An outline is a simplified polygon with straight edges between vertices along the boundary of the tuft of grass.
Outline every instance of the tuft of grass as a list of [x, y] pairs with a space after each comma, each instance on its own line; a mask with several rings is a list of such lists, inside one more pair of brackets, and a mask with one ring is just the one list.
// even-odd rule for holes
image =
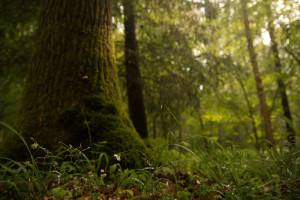
[[[4, 122], [0, 121], [0, 124], [4, 126], [19, 137], [25, 146], [30, 156], [31, 162], [27, 161], [24, 163], [19, 162], [12, 160], [8, 158], [0, 157], [1, 160], [5, 160], [9, 162], [7, 166], [1, 165], [4, 170], [4, 174], [6, 174], [6, 172], [13, 174], [19, 179], [17, 183], [22, 183], [26, 184], [30, 191], [30, 193], [26, 195], [31, 196], [35, 196], [36, 190], [40, 193], [44, 193], [47, 189], [42, 177], [42, 173], [39, 169], [36, 161], [33, 156], [27, 143], [21, 134], [8, 124]], [[8, 179], [8, 181], [4, 181], [4, 183], [8, 183], [9, 185], [13, 185], [15, 189], [17, 185], [12, 183], [13, 182]], [[20, 190], [16, 189], [18, 195], [21, 195]], [[1, 180], [5, 180], [7, 179], [3, 179]]]

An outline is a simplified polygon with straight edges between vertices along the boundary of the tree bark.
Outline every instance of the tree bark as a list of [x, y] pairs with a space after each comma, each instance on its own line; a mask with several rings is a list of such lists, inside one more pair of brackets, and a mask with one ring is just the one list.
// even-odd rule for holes
[[[56, 151], [60, 140], [67, 144], [89, 146], [89, 133], [93, 143], [106, 141], [107, 145], [100, 150], [106, 152], [110, 155], [123, 151], [137, 148], [144, 149], [144, 144], [134, 129], [132, 124], [125, 112], [120, 92], [115, 62], [111, 15], [111, 0], [44, 0], [42, 8], [36, 42], [31, 61], [26, 83], [24, 89], [17, 125], [20, 131], [28, 141], [31, 136], [40, 144], [52, 151]], [[19, 149], [19, 140], [11, 140], [6, 144], [13, 145], [15, 150]], [[134, 160], [135, 155], [128, 159]]]
[[293, 124], [292, 116], [290, 110], [288, 98], [286, 91], [286, 87], [283, 79], [282, 78], [282, 74], [281, 70], [282, 68], [279, 55], [278, 49], [278, 45], [275, 38], [274, 30], [274, 26], [272, 17], [270, 1], [269, 3], [268, 1], [268, 9], [267, 7], [268, 13], [268, 25], [269, 33], [271, 41], [271, 49], [273, 56], [274, 63], [278, 74], [277, 81], [279, 91], [281, 98], [281, 102], [283, 110], [284, 118], [285, 116], [287, 135], [288, 133], [287, 139], [290, 144], [295, 145], [296, 141], [295, 140], [295, 131], [292, 124]]
[[125, 27], [125, 60], [126, 72], [127, 88], [129, 109], [130, 117], [133, 123], [135, 128], [142, 138], [148, 137], [147, 124], [145, 110], [143, 95], [142, 80], [140, 71], [139, 66], [139, 53], [137, 37], [136, 19], [135, 8], [135, 0], [124, 0], [123, 3], [124, 7]]
[[264, 124], [265, 134], [266, 132], [265, 138], [268, 142], [268, 146], [270, 147], [274, 145], [274, 141], [273, 134], [271, 127], [271, 125], [270, 114], [266, 103], [266, 99], [260, 74], [256, 58], [256, 54], [254, 49], [252, 37], [251, 32], [249, 25], [248, 13], [246, 0], [240, 0], [242, 1], [242, 5], [244, 22], [245, 32], [247, 40], [248, 45], [248, 49], [250, 56], [251, 63], [252, 65], [255, 78], [258, 95], [260, 103], [261, 111], [264, 120]]

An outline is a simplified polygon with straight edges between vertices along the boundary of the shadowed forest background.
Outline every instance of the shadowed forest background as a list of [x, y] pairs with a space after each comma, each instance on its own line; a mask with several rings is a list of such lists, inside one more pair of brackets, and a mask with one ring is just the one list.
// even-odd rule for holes
[[[0, 0], [0, 122], [0, 145], [6, 156], [19, 160], [29, 158], [26, 150], [15, 155], [13, 148], [25, 148], [21, 140], [8, 138], [13, 127], [23, 135], [28, 144], [41, 144], [51, 151], [58, 148], [61, 139], [67, 147], [70, 142], [76, 150], [77, 146], [92, 147], [87, 156], [92, 160], [101, 152], [107, 153], [106, 166], [108, 181], [90, 166], [101, 180], [101, 185], [109, 182], [116, 188], [109, 188], [110, 193], [124, 199], [146, 194], [148, 199], [150, 189], [124, 183], [125, 177], [144, 180], [134, 171], [126, 173], [123, 169], [145, 166], [145, 162], [138, 159], [137, 153], [125, 156], [120, 165], [108, 165], [108, 160], [113, 159], [118, 153], [136, 148], [144, 152], [153, 163], [152, 170], [145, 179], [144, 186], [150, 178], [155, 184], [160, 178], [170, 180], [162, 182], [171, 192], [152, 189], [152, 199], [220, 199], [249, 199], [258, 198], [296, 199], [300, 189], [299, 167], [300, 92], [300, 2], [296, 0], [243, 0], [239, 1], [225, 0], [172, 0], [168, 1], [154, 0], [114, 0], [107, 4], [112, 4], [111, 20], [102, 20], [109, 31], [99, 31], [101, 41], [95, 36], [92, 41], [85, 37], [95, 30], [82, 30], [81, 35], [62, 33], [64, 40], [54, 39], [49, 32], [50, 43], [43, 41], [47, 30], [54, 27], [46, 25], [48, 4], [35, 0]], [[84, 66], [105, 66], [104, 75], [92, 67], [81, 75], [79, 82], [74, 81], [65, 87], [72, 75], [56, 82], [51, 73], [45, 76], [52, 84], [56, 94], [70, 94], [70, 99], [62, 97], [57, 105], [45, 99], [37, 100], [42, 89], [34, 95], [33, 85], [43, 85], [44, 76], [36, 77], [32, 66], [50, 66], [56, 64], [54, 51], [59, 53], [58, 43], [68, 49], [68, 37], [72, 38], [72, 44], [78, 42], [78, 48], [82, 48], [86, 56], [78, 59], [79, 51], [66, 59], [67, 65], [76, 66], [79, 61]], [[102, 189], [84, 191], [74, 196], [70, 188], [57, 183], [56, 187], [38, 188], [39, 194], [34, 188], [19, 192], [29, 198], [39, 195], [53, 196], [59, 199], [98, 195], [95, 191], [105, 194]], [[2, 170], [2, 179], [7, 181], [0, 182], [0, 196], [16, 198], [9, 191], [14, 191], [12, 181], [18, 185], [18, 180], [11, 180], [8, 171]], [[172, 164], [167, 171], [160, 166], [166, 158], [185, 161], [183, 165]], [[248, 177], [243, 177], [244, 172], [256, 165], [256, 161], [262, 164]], [[102, 45], [99, 51], [100, 59], [84, 48], [96, 49], [98, 44]], [[57, 135], [65, 135], [61, 138], [55, 136], [53, 126], [58, 123], [60, 127]], [[58, 119], [42, 126], [41, 122], [48, 117]], [[103, 15], [95, 17], [85, 12], [80, 14], [91, 17], [91, 24]], [[74, 25], [74, 29], [91, 27], [82, 21], [83, 25]], [[47, 115], [34, 110], [35, 104], [43, 110]], [[260, 174], [268, 165], [271, 174]], [[241, 151], [245, 151], [245, 163], [240, 157]], [[0, 164], [5, 169], [16, 166], [7, 164]], [[115, 192], [120, 186], [125, 192]], [[57, 114], [49, 113], [57, 107]], [[199, 159], [195, 154], [203, 151]], [[102, 74], [97, 78], [92, 76], [97, 73]], [[26, 107], [27, 102], [32, 102], [31, 107]], [[250, 194], [244, 186], [252, 189]], [[123, 179], [117, 180], [121, 172]], [[97, 84], [87, 83], [90, 79]], [[103, 61], [106, 55], [109, 61]], [[181, 178], [185, 183], [178, 183]], [[195, 189], [202, 194], [194, 193]], [[187, 156], [186, 151], [193, 154]], [[109, 145], [104, 147], [107, 140]], [[226, 175], [227, 168], [230, 175]]]

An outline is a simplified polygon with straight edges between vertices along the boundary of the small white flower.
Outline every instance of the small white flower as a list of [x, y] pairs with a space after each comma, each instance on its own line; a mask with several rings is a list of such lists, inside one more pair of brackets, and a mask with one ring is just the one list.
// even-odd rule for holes
[[101, 169], [101, 173], [104, 173], [104, 169]]
[[121, 160], [121, 156], [117, 154], [114, 154], [114, 156], [118, 162], [119, 161]]
[[37, 143], [33, 143], [31, 146], [32, 149], [37, 149], [38, 148], [38, 144]]

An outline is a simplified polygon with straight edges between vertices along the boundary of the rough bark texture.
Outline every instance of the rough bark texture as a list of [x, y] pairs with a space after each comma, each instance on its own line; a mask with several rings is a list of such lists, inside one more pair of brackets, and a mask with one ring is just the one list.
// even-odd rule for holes
[[278, 74], [277, 82], [279, 91], [281, 98], [281, 102], [283, 110], [283, 113], [286, 121], [286, 125], [287, 135], [288, 133], [287, 139], [289, 143], [294, 145], [296, 143], [295, 138], [295, 131], [293, 127], [292, 118], [289, 105], [288, 98], [286, 91], [286, 87], [283, 78], [282, 80], [282, 76], [281, 69], [282, 69], [278, 50], [278, 45], [275, 38], [273, 21], [272, 16], [270, 4], [268, 4], [268, 16], [269, 20], [268, 21], [268, 25], [269, 33], [271, 41], [271, 48], [273, 56], [274, 63]]
[[142, 80], [140, 71], [139, 66], [139, 53], [137, 37], [136, 21], [135, 6], [135, 0], [124, 0], [123, 3], [124, 7], [125, 23], [125, 60], [126, 72], [127, 88], [130, 117], [133, 123], [135, 128], [142, 138], [148, 137], [147, 125], [146, 120], [144, 101], [143, 97], [142, 84]]
[[[26, 139], [33, 137], [37, 142], [53, 151], [58, 147], [59, 140], [69, 144], [77, 145], [81, 144], [88, 145], [89, 130], [94, 143], [106, 141], [108, 143], [101, 150], [111, 154], [136, 148], [145, 149], [144, 144], [134, 129], [131, 122], [125, 113], [121, 97], [115, 63], [113, 37], [111, 27], [111, 0], [44, 0], [42, 8], [36, 42], [24, 91], [17, 126]], [[15, 149], [19, 149], [19, 140], [8, 140], [8, 145], [14, 145]]]
[[270, 146], [274, 145], [274, 141], [273, 134], [271, 127], [271, 125], [270, 114], [266, 103], [266, 99], [260, 74], [256, 58], [256, 54], [254, 49], [252, 37], [251, 32], [249, 25], [248, 13], [246, 0], [240, 0], [242, 1], [242, 5], [244, 17], [244, 20], [245, 32], [248, 44], [248, 49], [250, 56], [251, 63], [252, 65], [255, 78], [258, 95], [260, 103], [261, 111], [264, 121], [264, 127], [266, 135], [265, 139], [269, 142], [268, 145]]

